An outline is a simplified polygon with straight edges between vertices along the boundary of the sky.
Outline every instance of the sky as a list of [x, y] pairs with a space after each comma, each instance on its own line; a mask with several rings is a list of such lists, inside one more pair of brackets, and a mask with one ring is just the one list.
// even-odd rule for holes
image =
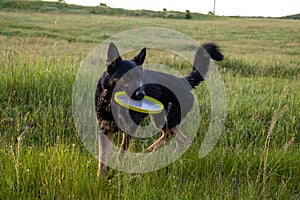
[[175, 1], [175, 0], [118, 0], [65, 0], [66, 3], [82, 5], [91, 6], [95, 6], [101, 3], [105, 3], [109, 6], [115, 8], [134, 9], [146, 9], [150, 10], [161, 11], [165, 8], [168, 10], [183, 11], [188, 10], [192, 12], [197, 12], [201, 13], [206, 14], [210, 11], [213, 11], [214, 1], [216, 1], [216, 5], [215, 10], [216, 15], [233, 16], [257, 16], [274, 17], [278, 17], [300, 13], [300, 0], [183, 0], [185, 1], [179, 0]]

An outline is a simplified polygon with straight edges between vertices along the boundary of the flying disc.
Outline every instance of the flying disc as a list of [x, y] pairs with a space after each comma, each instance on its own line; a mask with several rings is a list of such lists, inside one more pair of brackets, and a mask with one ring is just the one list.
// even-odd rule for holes
[[129, 97], [124, 91], [120, 91], [122, 92], [116, 92], [114, 96], [114, 100], [119, 104], [122, 106], [138, 112], [146, 113], [151, 114], [156, 114], [160, 113], [163, 109], [164, 108], [163, 104], [159, 101], [151, 97], [147, 96], [146, 96], [141, 100], [134, 100]]

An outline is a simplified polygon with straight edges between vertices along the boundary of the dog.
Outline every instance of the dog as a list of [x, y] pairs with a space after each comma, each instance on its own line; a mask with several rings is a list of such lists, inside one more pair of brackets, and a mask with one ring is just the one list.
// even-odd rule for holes
[[[121, 85], [120, 89], [124, 91], [134, 100], [142, 100], [147, 95], [159, 101], [164, 105], [165, 111], [161, 114], [151, 115], [151, 119], [154, 125], [161, 130], [162, 136], [146, 149], [149, 152], [156, 151], [165, 144], [178, 133], [182, 136], [177, 138], [185, 138], [184, 134], [180, 131], [179, 127], [181, 120], [185, 118], [193, 106], [194, 100], [191, 90], [200, 84], [204, 80], [205, 76], [209, 69], [210, 58], [217, 61], [222, 61], [224, 57], [217, 45], [213, 43], [206, 43], [201, 45], [198, 49], [195, 56], [193, 66], [191, 72], [185, 77], [180, 78], [172, 75], [156, 71], [148, 70], [141, 68], [146, 58], [146, 48], [143, 48], [132, 60], [123, 60], [115, 44], [110, 43], [108, 48], [107, 55], [106, 71], [102, 75], [97, 84], [95, 95], [95, 106], [96, 118], [98, 127], [99, 163], [97, 176], [107, 173], [107, 165], [111, 148], [111, 144], [114, 132], [123, 131], [123, 137], [119, 151], [125, 152], [128, 148], [138, 126], [148, 114], [129, 110], [119, 105], [114, 101], [113, 94], [116, 84]], [[162, 80], [172, 86], [169, 88], [160, 84], [156, 84], [154, 80]], [[180, 93], [184, 98], [184, 104], [181, 104], [174, 91]], [[128, 116], [128, 111], [133, 122], [132, 125], [125, 123]], [[136, 72], [129, 77], [123, 76], [128, 72], [132, 70]], [[112, 109], [116, 110], [119, 123], [115, 120]], [[125, 128], [119, 126], [121, 121]], [[176, 140], [177, 146], [181, 142]], [[144, 81], [148, 84], [143, 84]]]

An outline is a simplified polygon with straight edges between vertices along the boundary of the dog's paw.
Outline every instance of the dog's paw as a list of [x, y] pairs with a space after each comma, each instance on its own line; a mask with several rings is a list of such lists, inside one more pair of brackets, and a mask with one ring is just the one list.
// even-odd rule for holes
[[157, 145], [152, 145], [148, 147], [147, 150], [148, 153], [154, 152], [158, 150], [158, 149]]
[[148, 147], [146, 151], [149, 153], [153, 151], [154, 148], [151, 146], [149, 147]]

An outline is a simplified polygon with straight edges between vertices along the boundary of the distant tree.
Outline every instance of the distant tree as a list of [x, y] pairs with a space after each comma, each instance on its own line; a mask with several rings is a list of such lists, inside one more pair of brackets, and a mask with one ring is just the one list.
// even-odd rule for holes
[[108, 7], [106, 3], [100, 3], [99, 6], [102, 7]]
[[189, 10], [186, 10], [186, 13], [185, 18], [187, 19], [191, 19], [192, 18], [191, 14]]
[[208, 15], [214, 15], [214, 14], [211, 10], [210, 12], [209, 10]]
[[65, 3], [65, 0], [58, 0], [58, 2]]
[[167, 12], [167, 9], [165, 8], [164, 7], [163, 12]]

